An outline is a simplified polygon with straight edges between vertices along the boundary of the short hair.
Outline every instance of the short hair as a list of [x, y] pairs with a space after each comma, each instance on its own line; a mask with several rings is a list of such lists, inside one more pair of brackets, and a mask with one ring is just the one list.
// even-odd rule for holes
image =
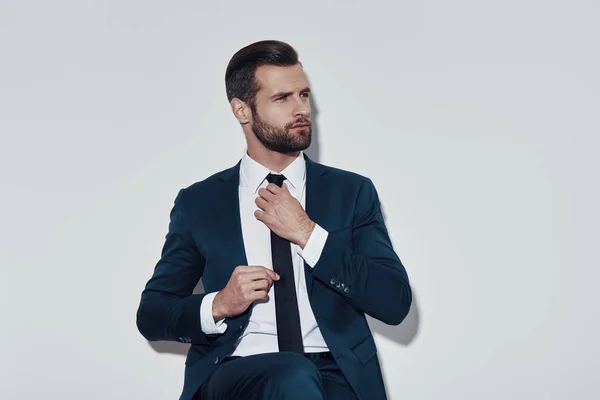
[[256, 95], [261, 88], [255, 78], [256, 69], [260, 66], [264, 65], [287, 66], [293, 66], [300, 63], [298, 59], [298, 54], [289, 44], [275, 40], [264, 40], [249, 45], [237, 51], [232, 57], [227, 67], [225, 75], [225, 81], [227, 97], [230, 103], [233, 98], [237, 98], [248, 103], [254, 109]]

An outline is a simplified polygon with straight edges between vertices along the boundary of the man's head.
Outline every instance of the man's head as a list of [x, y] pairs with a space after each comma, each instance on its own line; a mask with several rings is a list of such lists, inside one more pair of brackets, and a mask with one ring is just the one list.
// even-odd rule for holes
[[310, 92], [307, 80], [295, 49], [285, 43], [271, 40], [257, 42], [243, 48], [234, 54], [228, 65], [225, 76], [227, 96], [234, 114], [242, 125], [248, 141], [256, 140], [269, 150], [281, 153], [289, 153], [305, 150], [311, 144], [311, 123]]

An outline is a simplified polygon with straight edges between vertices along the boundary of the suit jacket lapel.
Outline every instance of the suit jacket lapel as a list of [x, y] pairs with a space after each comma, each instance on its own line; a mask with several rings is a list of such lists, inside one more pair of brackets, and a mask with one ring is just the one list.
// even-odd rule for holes
[[241, 161], [233, 167], [222, 172], [218, 177], [222, 180], [220, 189], [216, 196], [216, 207], [215, 224], [218, 228], [219, 233], [218, 237], [224, 240], [232, 261], [231, 271], [227, 271], [225, 276], [230, 276], [236, 266], [241, 265], [247, 265], [246, 255], [242, 232], [240, 211], [239, 194], [239, 172]]
[[[323, 227], [327, 226], [327, 212], [324, 201], [329, 195], [330, 188], [325, 183], [324, 176], [328, 171], [319, 164], [314, 162], [304, 153], [306, 164], [306, 201], [305, 208], [306, 212], [312, 221]], [[305, 262], [304, 264], [307, 289], [309, 296], [312, 294], [313, 284], [312, 267]]]

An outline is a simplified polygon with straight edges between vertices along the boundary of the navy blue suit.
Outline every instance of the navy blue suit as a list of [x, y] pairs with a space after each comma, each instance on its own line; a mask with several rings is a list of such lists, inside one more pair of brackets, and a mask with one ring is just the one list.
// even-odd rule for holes
[[[386, 399], [376, 346], [365, 317], [365, 313], [387, 324], [397, 325], [406, 317], [412, 301], [412, 294], [406, 271], [393, 248], [382, 216], [378, 194], [371, 180], [358, 174], [326, 166], [312, 161], [304, 154], [306, 162], [306, 212], [311, 219], [329, 232], [323, 251], [314, 268], [305, 265], [306, 282], [311, 306], [322, 334], [337, 363], [359, 399]], [[179, 191], [170, 214], [170, 224], [160, 259], [142, 294], [137, 316], [137, 326], [142, 335], [149, 341], [167, 340], [191, 343], [186, 362], [185, 381], [180, 400], [190, 400], [203, 382], [233, 349], [234, 343], [248, 323], [250, 308], [240, 315], [225, 319], [228, 327], [224, 334], [208, 335], [203, 333], [200, 323], [200, 304], [205, 294], [191, 294], [201, 277], [206, 293], [224, 289], [236, 265], [247, 265], [241, 227], [238, 192], [240, 163]]]

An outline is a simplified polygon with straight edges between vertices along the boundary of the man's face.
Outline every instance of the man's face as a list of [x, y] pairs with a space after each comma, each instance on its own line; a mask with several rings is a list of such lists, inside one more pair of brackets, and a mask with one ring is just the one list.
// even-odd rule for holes
[[255, 105], [253, 109], [251, 126], [256, 138], [269, 150], [281, 153], [290, 153], [304, 150], [310, 146], [312, 132], [310, 98], [310, 91], [306, 77], [301, 66], [283, 67], [269, 65], [257, 68], [255, 77], [261, 88], [255, 98]]

